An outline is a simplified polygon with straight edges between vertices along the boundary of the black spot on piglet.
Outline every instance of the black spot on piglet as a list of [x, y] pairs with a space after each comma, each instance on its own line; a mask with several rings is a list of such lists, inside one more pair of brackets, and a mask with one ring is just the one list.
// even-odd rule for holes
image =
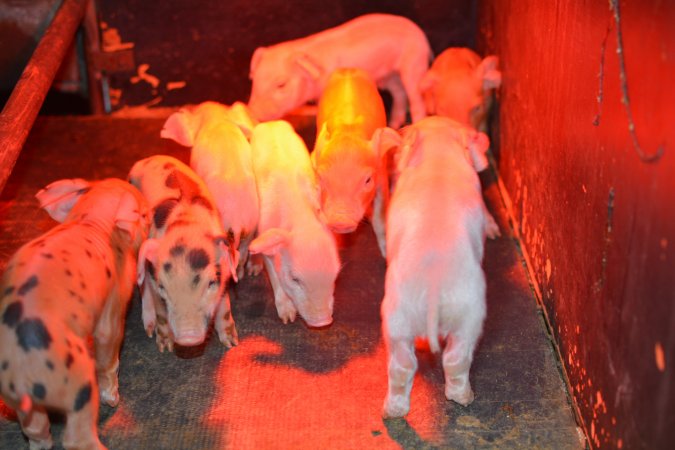
[[24, 351], [28, 351], [32, 348], [38, 349], [48, 349], [52, 341], [51, 335], [41, 319], [25, 319], [17, 326], [16, 331], [18, 342]]
[[19, 295], [23, 295], [27, 294], [27, 293], [38, 285], [38, 279], [36, 275], [32, 275], [29, 279], [20, 286], [17, 292]]
[[199, 195], [197, 195], [191, 199], [191, 204], [198, 205], [203, 207], [209, 211], [213, 211], [213, 206], [210, 201], [203, 196]]
[[182, 245], [175, 245], [170, 249], [170, 253], [171, 257], [177, 257], [185, 253], [185, 247]]
[[163, 228], [171, 212], [178, 202], [178, 200], [174, 199], [166, 199], [156, 206], [154, 211], [153, 220], [156, 228], [159, 229]]
[[154, 279], [156, 279], [156, 271], [154, 266], [150, 261], [146, 261], [146, 272]]
[[88, 383], [80, 389], [76, 397], [74, 405], [74, 410], [75, 412], [79, 411], [90, 401], [92, 388], [90, 383]]
[[201, 270], [205, 268], [209, 263], [210, 259], [206, 251], [201, 248], [193, 249], [188, 252], [188, 261], [190, 265], [193, 270]]
[[34, 383], [33, 388], [33, 396], [38, 399], [42, 400], [45, 398], [46, 394], [46, 389], [44, 385], [40, 383]]
[[23, 312], [23, 306], [21, 302], [15, 301], [7, 306], [3, 315], [3, 323], [8, 326], [13, 328], [21, 319]]
[[14, 290], [15, 289], [14, 286], [9, 286], [3, 291], [2, 296], [3, 298], [8, 295], [10, 295]]

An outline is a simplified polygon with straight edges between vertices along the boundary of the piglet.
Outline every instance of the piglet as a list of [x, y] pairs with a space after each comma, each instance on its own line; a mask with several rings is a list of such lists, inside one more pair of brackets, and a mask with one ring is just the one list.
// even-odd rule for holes
[[[171, 139], [185, 146], [192, 147], [190, 165], [203, 180], [213, 196], [224, 229], [234, 237], [234, 246], [239, 250], [240, 256], [237, 272], [237, 280], [243, 276], [248, 254], [248, 247], [255, 234], [259, 213], [259, 205], [251, 156], [251, 149], [244, 130], [250, 135], [255, 123], [248, 113], [245, 105], [236, 102], [231, 108], [215, 102], [204, 102], [194, 108], [184, 108], [170, 116], [167, 120], [161, 132], [161, 137]], [[254, 266], [249, 265], [249, 270], [254, 273]]]
[[0, 286], [0, 395], [6, 404], [16, 410], [22, 428], [29, 440], [30, 448], [52, 448], [48, 409], [62, 410], [66, 416], [63, 444], [65, 448], [103, 449], [97, 431], [99, 399], [112, 407], [119, 403], [118, 383], [119, 351], [123, 336], [126, 310], [133, 291], [138, 249], [148, 232], [148, 204], [137, 189], [122, 180], [112, 179], [91, 182], [81, 179], [68, 179], [52, 183], [36, 195], [41, 205], [60, 225], [21, 247], [9, 262]]
[[332, 72], [339, 68], [351, 67], [363, 69], [382, 87], [391, 92], [393, 100], [390, 125], [396, 129], [406, 121], [406, 97], [409, 102], [412, 119], [416, 121], [425, 117], [425, 107], [418, 86], [429, 65], [431, 54], [430, 46], [423, 31], [414, 23], [405, 17], [386, 14], [366, 14], [337, 26], [306, 37], [256, 49], [251, 58], [250, 73], [252, 84], [249, 106], [253, 115], [262, 121], [279, 119], [292, 110], [308, 102], [319, 98]]
[[440, 115], [454, 119], [465, 125], [474, 127], [480, 131], [486, 131], [486, 120], [492, 101], [492, 92], [501, 85], [501, 74], [498, 68], [498, 57], [491, 55], [482, 59], [474, 52], [467, 48], [448, 48], [435, 59], [431, 67], [424, 76], [420, 84], [420, 89], [424, 98], [427, 115]]
[[483, 160], [488, 144], [486, 136], [447, 118], [430, 117], [404, 129], [398, 164], [400, 175], [390, 203], [387, 219], [387, 270], [385, 278], [385, 293], [381, 308], [383, 334], [388, 356], [388, 389], [383, 411], [384, 417], [401, 417], [409, 412], [413, 376], [417, 368], [414, 344], [416, 337], [427, 338], [432, 352], [439, 352], [439, 335], [446, 341], [442, 359], [445, 376], [445, 397], [466, 406], [475, 398], [469, 382], [469, 370], [486, 313], [486, 281], [481, 265], [483, 256], [486, 219], [476, 164]]
[[237, 343], [237, 334], [231, 311], [229, 294], [225, 284], [235, 272], [239, 254], [233, 244], [234, 237], [225, 235], [212, 197], [204, 183], [187, 165], [170, 156], [157, 155], [135, 162], [129, 174], [129, 181], [145, 195], [152, 209], [152, 220], [149, 237], [140, 248], [138, 266], [138, 283], [142, 290], [142, 315], [145, 329], [150, 338], [155, 330], [158, 349], [173, 351], [174, 342], [183, 346], [199, 345], [205, 340], [210, 322], [215, 315], [215, 328], [222, 343], [229, 348]]
[[294, 321], [298, 312], [310, 327], [322, 327], [332, 323], [334, 285], [340, 268], [340, 264], [335, 237], [319, 218], [318, 188], [308, 152], [303, 141], [294, 131], [289, 123], [282, 121], [273, 121], [260, 124], [254, 129], [251, 140], [254, 167], [260, 201], [259, 236], [254, 239], [249, 248], [252, 254], [263, 253], [265, 265], [274, 293], [277, 312], [283, 322]]
[[383, 256], [385, 253], [385, 215], [389, 194], [386, 160], [387, 149], [386, 142], [392, 142], [392, 138], [387, 136], [397, 134], [394, 130], [387, 128], [384, 106], [375, 84], [364, 70], [357, 69], [340, 69], [333, 72], [321, 97], [317, 117], [317, 137], [312, 160], [320, 184], [322, 218], [331, 230], [337, 233], [348, 233], [354, 231], [364, 216], [368, 213]]

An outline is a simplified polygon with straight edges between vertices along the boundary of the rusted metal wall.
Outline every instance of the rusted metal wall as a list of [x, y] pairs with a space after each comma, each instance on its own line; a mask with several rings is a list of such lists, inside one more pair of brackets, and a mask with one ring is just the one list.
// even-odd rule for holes
[[608, 2], [484, 0], [479, 7], [479, 49], [499, 55], [504, 76], [495, 139], [500, 177], [511, 201], [511, 207], [536, 286], [553, 328], [569, 381], [586, 430], [594, 447], [640, 448], [671, 448], [675, 433], [675, 212], [675, 26], [675, 2], [653, 1]]
[[476, 0], [461, 0], [450, 2], [439, 0], [407, 0], [394, 2], [383, 0], [340, 0], [332, 2], [272, 0], [253, 2], [241, 0], [220, 1], [206, 0], [194, 1], [150, 2], [139, 0], [98, 0], [103, 46], [104, 51], [112, 52], [133, 47], [135, 66], [132, 70], [109, 71], [111, 110], [132, 106], [174, 106], [211, 100], [229, 103], [248, 100], [251, 85], [248, 78], [250, 58], [256, 47], [301, 37], [339, 24], [359, 15], [371, 12], [385, 12], [407, 16], [420, 25], [426, 32], [435, 53], [455, 44], [473, 46], [476, 32]]
[[44, 31], [50, 22], [60, 3], [56, 0], [15, 1], [0, 0], [0, 50], [0, 87], [0, 91], [10, 91], [18, 80], [24, 68]]
[[[0, 107], [4, 104], [21, 75], [38, 43], [62, 2], [58, 0], [0, 0]], [[81, 55], [76, 50], [75, 41], [70, 47], [60, 68], [55, 77], [53, 88], [59, 92], [76, 94], [84, 90], [82, 71], [84, 64]]]

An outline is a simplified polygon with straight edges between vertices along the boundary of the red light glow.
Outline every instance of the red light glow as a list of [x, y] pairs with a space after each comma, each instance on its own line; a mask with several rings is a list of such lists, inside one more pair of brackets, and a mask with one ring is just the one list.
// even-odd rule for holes
[[[211, 409], [206, 412], [205, 421], [207, 426], [227, 429], [227, 448], [401, 448], [389, 435], [381, 417], [381, 411], [387, 385], [386, 354], [383, 343], [379, 345], [374, 353], [354, 358], [338, 370], [319, 374], [292, 367], [260, 362], [260, 356], [280, 355], [283, 350], [281, 346], [262, 337], [255, 336], [244, 340], [223, 358], [216, 374], [214, 399]], [[411, 412], [406, 418], [409, 425], [420, 438], [432, 444], [442, 442], [442, 428], [444, 424], [439, 424], [435, 412], [443, 408], [446, 401], [442, 393], [442, 386], [434, 386], [417, 373], [414, 382], [411, 400]], [[302, 420], [297, 417], [299, 411], [303, 416]], [[257, 424], [253, 432], [250, 424]]]

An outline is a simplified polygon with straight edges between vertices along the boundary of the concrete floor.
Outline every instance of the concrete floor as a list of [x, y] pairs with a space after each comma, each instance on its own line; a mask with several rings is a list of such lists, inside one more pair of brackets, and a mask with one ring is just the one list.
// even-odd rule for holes
[[[493, 179], [489, 173], [483, 177], [488, 205], [502, 228], [502, 238], [487, 242], [484, 264], [488, 282], [488, 315], [470, 376], [477, 399], [467, 408], [444, 400], [441, 361], [424, 352], [418, 352], [420, 366], [413, 385], [411, 413], [404, 419], [382, 421], [380, 414], [386, 387], [386, 360], [380, 333], [379, 305], [382, 298], [385, 267], [368, 224], [364, 224], [344, 244], [341, 254], [344, 266], [336, 284], [334, 325], [324, 330], [308, 330], [301, 321], [284, 326], [276, 315], [271, 289], [265, 275], [243, 279], [236, 287], [232, 306], [241, 344], [228, 351], [212, 336], [203, 347], [187, 352], [161, 354], [142, 329], [139, 300], [135, 297], [127, 317], [126, 334], [121, 355], [120, 380], [121, 403], [115, 410], [101, 405], [99, 427], [102, 441], [111, 449], [322, 448], [583, 448], [553, 348], [528, 282]], [[59, 178], [124, 177], [135, 160], [162, 152], [188, 161], [189, 151], [158, 137], [164, 119], [68, 117], [39, 118], [0, 200], [0, 268], [20, 245], [55, 225], [33, 197], [40, 188]], [[28, 448], [14, 414], [0, 402], [0, 449]], [[63, 421], [57, 415], [52, 430], [56, 443], [60, 443]], [[313, 131], [303, 126], [301, 134], [308, 138]]]

